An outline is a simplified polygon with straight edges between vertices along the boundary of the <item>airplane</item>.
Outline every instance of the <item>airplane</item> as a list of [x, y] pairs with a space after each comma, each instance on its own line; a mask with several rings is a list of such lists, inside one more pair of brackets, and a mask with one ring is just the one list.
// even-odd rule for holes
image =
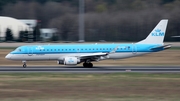
[[17, 48], [13, 51], [6, 55], [5, 58], [11, 60], [22, 61], [24, 69], [25, 68], [27, 67], [26, 62], [29, 61], [39, 61], [48, 60], [57, 61], [58, 64], [67, 65], [76, 65], [82, 63], [83, 63], [83, 67], [93, 67], [92, 61], [93, 62], [97, 62], [102, 60], [111, 59], [121, 59], [133, 57], [151, 53], [165, 50], [166, 49], [171, 48], [171, 45], [164, 45], [163, 41], [164, 41], [165, 34], [168, 21], [167, 19], [162, 19], [156, 26], [148, 36], [143, 40], [136, 43], [128, 44], [130, 43], [124, 44], [113, 44], [115, 43], [109, 44], [80, 44], [52, 45], [29, 45], [21, 46]]

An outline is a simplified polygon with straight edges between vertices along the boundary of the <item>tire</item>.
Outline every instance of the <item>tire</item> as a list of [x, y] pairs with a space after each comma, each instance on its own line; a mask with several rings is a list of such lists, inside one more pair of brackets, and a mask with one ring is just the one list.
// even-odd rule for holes
[[83, 63], [83, 67], [87, 67], [87, 63]]
[[23, 68], [26, 68], [28, 66], [25, 64], [23, 64]]
[[94, 66], [92, 65], [94, 64], [90, 63], [89, 62], [88, 67], [92, 68]]
[[93, 66], [93, 64], [91, 63], [83, 63], [83, 67], [85, 67], [92, 68]]

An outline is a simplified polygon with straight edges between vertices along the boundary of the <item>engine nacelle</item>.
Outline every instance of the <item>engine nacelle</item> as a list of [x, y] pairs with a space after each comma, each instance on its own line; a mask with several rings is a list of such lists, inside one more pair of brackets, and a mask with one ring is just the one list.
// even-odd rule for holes
[[71, 65], [78, 65], [76, 64], [80, 63], [80, 59], [79, 59], [76, 57], [66, 57], [62, 60], [57, 61], [58, 63], [58, 64]]

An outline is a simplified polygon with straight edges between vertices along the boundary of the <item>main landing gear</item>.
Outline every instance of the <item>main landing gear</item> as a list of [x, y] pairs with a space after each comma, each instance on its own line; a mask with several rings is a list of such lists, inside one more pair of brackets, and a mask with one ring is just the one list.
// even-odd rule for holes
[[93, 65], [90, 60], [86, 60], [83, 64], [83, 67], [91, 67], [89, 68], [93, 67]]
[[93, 64], [91, 63], [83, 63], [83, 66], [86, 67], [91, 67], [89, 68], [93, 67]]
[[23, 65], [23, 68], [26, 68], [27, 67], [26, 62], [27, 61], [22, 61]]

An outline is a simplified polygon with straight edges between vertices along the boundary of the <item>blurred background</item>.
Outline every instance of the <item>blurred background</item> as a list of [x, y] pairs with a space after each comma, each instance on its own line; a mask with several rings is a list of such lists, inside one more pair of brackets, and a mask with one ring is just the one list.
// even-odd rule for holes
[[[29, 42], [40, 41], [44, 42], [55, 41], [74, 41], [83, 40], [87, 42], [94, 41], [112, 41], [110, 42], [138, 41], [144, 39], [151, 31], [161, 19], [169, 19], [169, 22], [165, 39], [165, 41], [178, 41], [178, 38], [172, 38], [172, 36], [176, 36], [180, 35], [180, 5], [180, 0], [0, 0], [0, 41], [3, 42], [15, 41], [20, 42]], [[81, 14], [78, 12], [81, 11]], [[83, 14], [83, 16], [79, 15]]]

